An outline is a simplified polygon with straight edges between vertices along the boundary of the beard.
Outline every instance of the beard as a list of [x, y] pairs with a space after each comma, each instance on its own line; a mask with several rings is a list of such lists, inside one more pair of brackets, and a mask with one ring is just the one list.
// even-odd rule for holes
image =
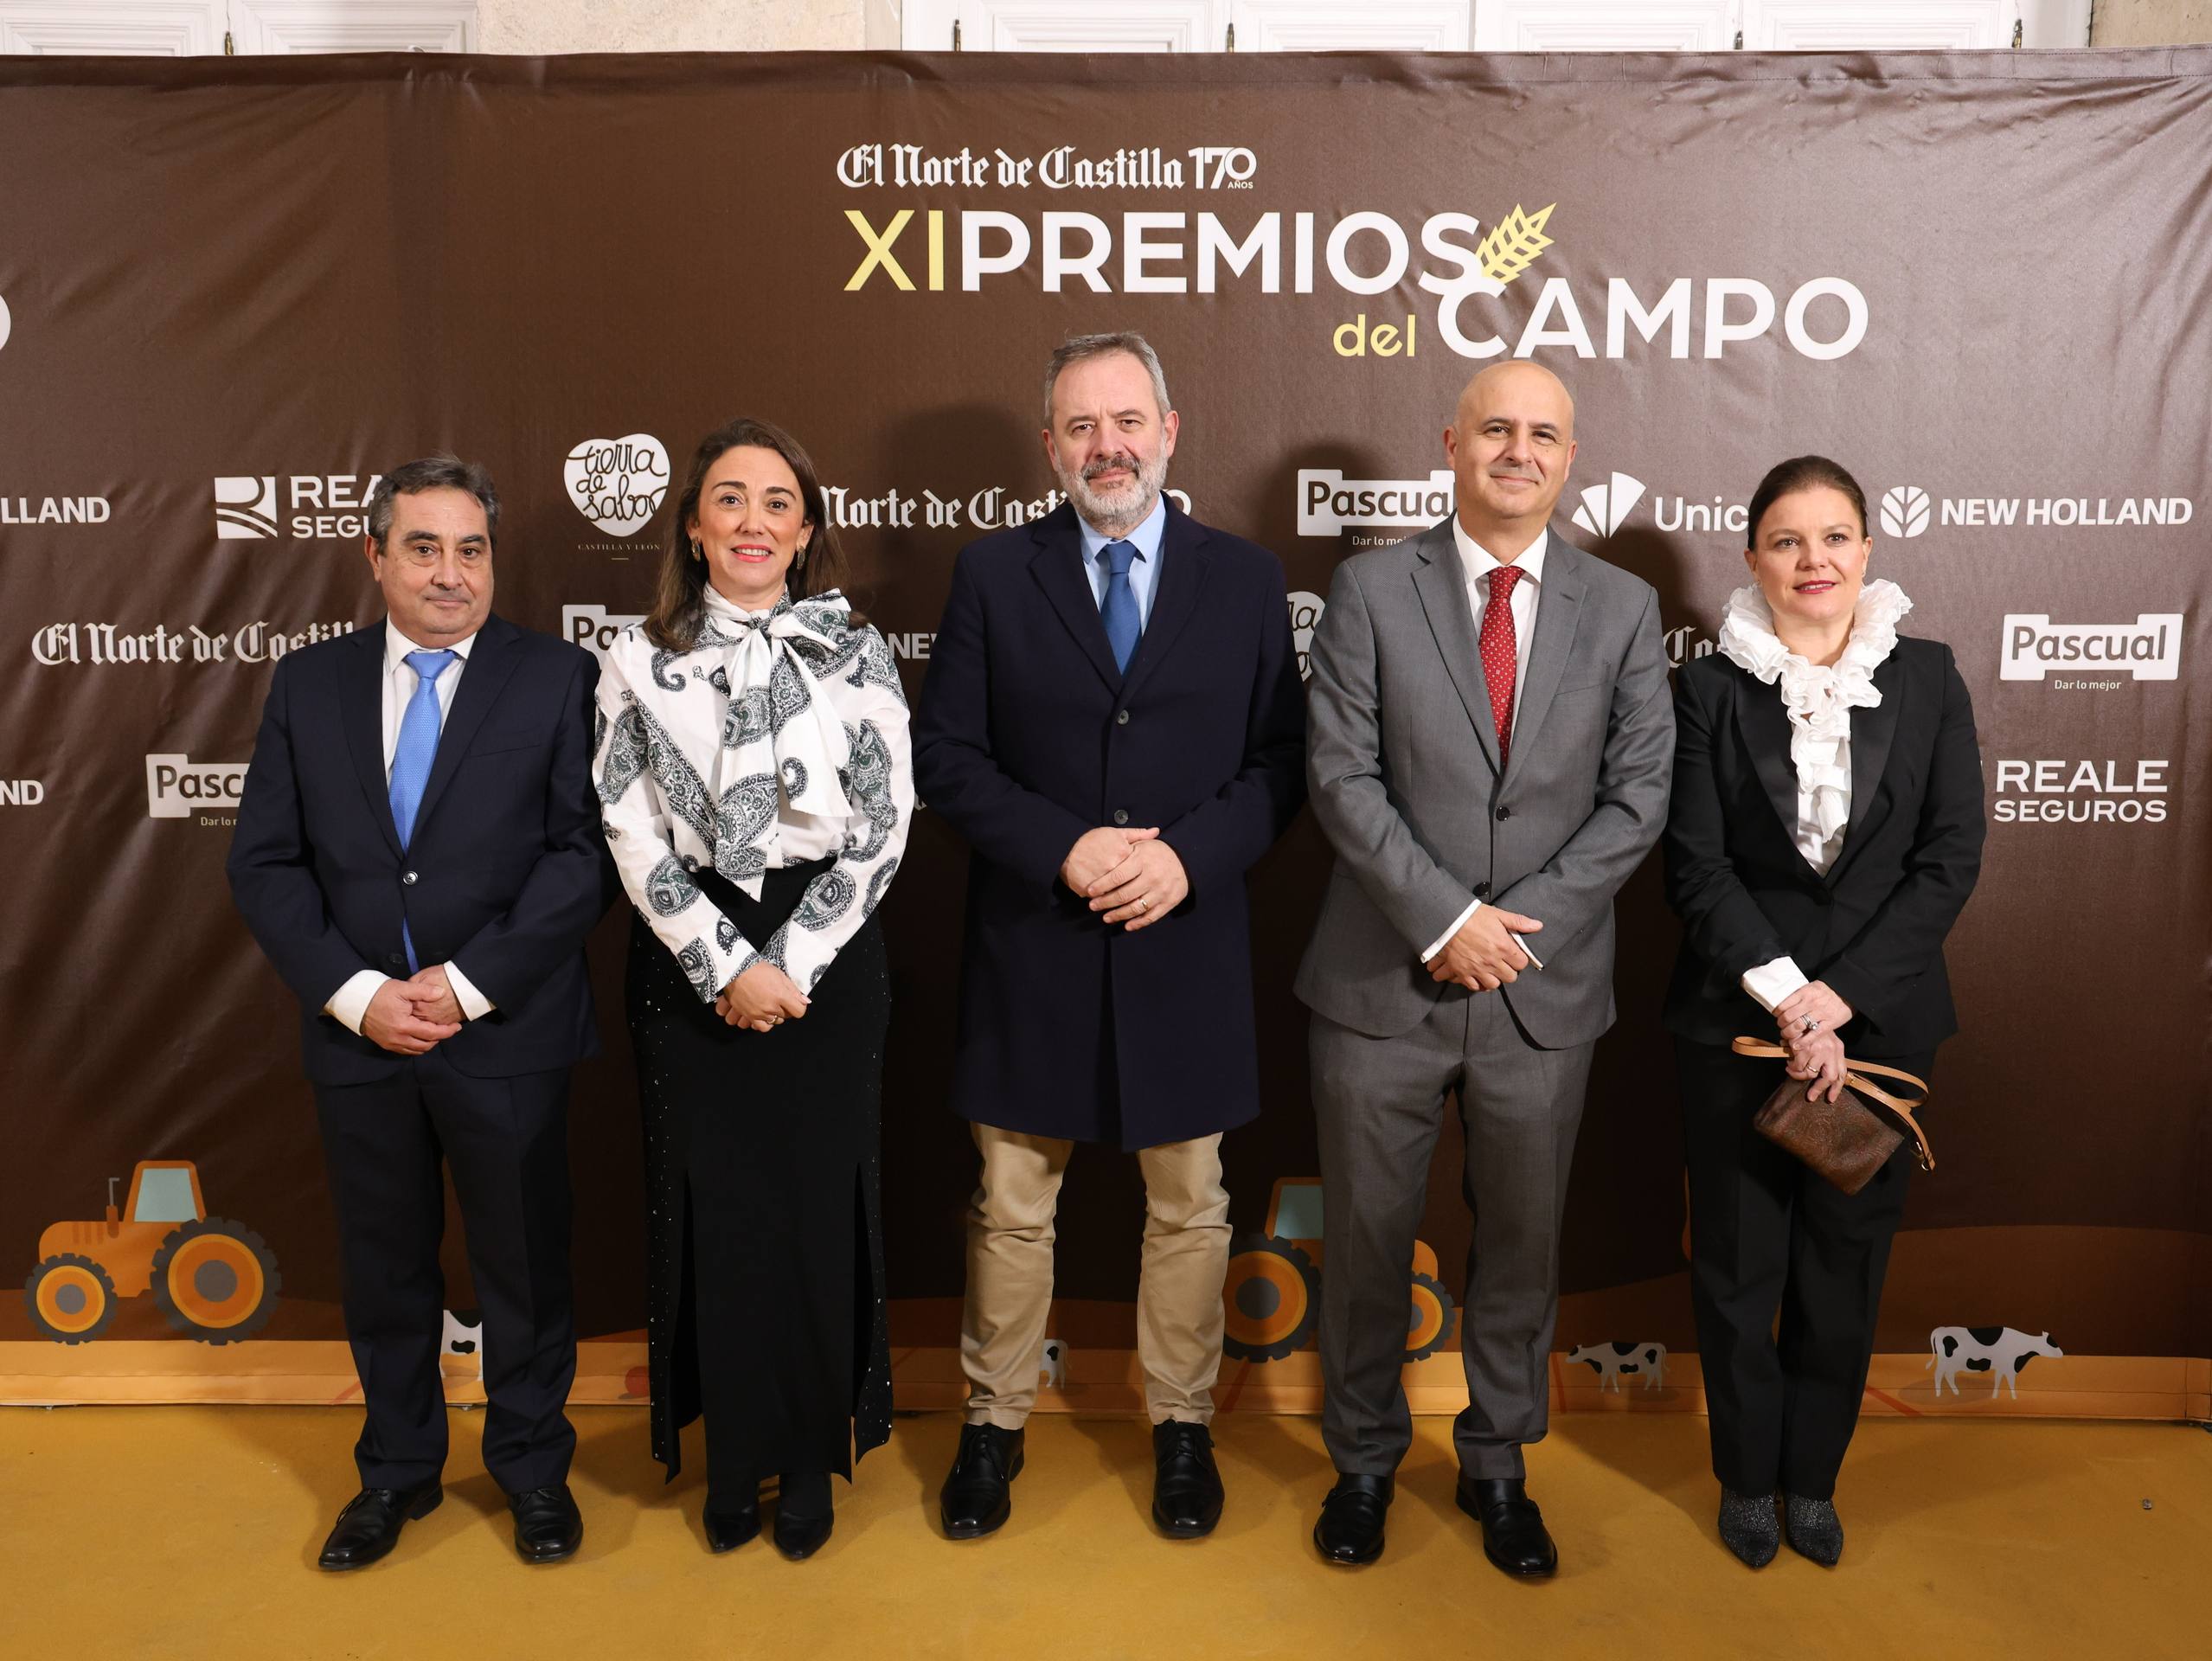
[[[1079, 473], [1062, 470], [1055, 461], [1055, 472], [1062, 491], [1072, 499], [1085, 519], [1102, 529], [1129, 529], [1148, 519], [1162, 492], [1167, 471], [1167, 457], [1158, 453], [1143, 463], [1128, 452], [1097, 458]], [[1091, 476], [1112, 468], [1125, 469], [1132, 476], [1127, 483], [1117, 488], [1096, 491], [1090, 483]]]

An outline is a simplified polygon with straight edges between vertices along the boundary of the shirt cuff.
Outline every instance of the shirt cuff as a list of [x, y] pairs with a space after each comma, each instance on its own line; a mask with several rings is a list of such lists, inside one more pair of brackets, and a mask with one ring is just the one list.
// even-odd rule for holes
[[469, 979], [455, 962], [449, 960], [444, 965], [448, 981], [465, 1018], [471, 1021], [481, 1019], [496, 1007]]
[[1792, 959], [1785, 955], [1746, 972], [1741, 978], [1741, 988], [1771, 1014], [1792, 994], [1811, 983]]
[[366, 1011], [375, 994], [389, 978], [377, 971], [364, 969], [349, 977], [326, 1003], [324, 1010], [356, 1035], [361, 1035]]
[[1481, 907], [1484, 902], [1479, 899], [1475, 899], [1459, 915], [1421, 954], [1420, 959], [1424, 964], [1432, 961], [1448, 942], [1466, 923]]

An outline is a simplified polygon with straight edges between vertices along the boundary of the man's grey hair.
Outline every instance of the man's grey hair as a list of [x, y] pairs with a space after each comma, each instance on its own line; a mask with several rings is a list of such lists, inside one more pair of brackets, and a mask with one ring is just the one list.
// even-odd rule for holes
[[1162, 367], [1155, 350], [1140, 334], [1132, 331], [1075, 336], [1066, 340], [1053, 352], [1043, 382], [1043, 424], [1048, 431], [1053, 426], [1053, 398], [1056, 382], [1064, 370], [1074, 363], [1110, 353], [1123, 352], [1136, 357], [1148, 372], [1160, 413], [1164, 415], [1172, 409]]
[[479, 464], [465, 461], [447, 453], [407, 462], [383, 475], [372, 491], [367, 510], [368, 534], [381, 553], [384, 548], [394, 516], [395, 497], [441, 489], [458, 489], [471, 494], [484, 508], [490, 538], [495, 547], [501, 505], [489, 471]]

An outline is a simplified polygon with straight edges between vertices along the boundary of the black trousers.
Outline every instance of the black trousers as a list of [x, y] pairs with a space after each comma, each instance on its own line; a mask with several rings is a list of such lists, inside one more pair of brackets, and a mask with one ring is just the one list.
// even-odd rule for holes
[[[1714, 1473], [1728, 1489], [1756, 1496], [1779, 1489], [1811, 1499], [1829, 1499], [1856, 1426], [1870, 1361], [1881, 1292], [1914, 1158], [1907, 1143], [1856, 1196], [1847, 1196], [1751, 1128], [1752, 1117], [1785, 1077], [1782, 1062], [1741, 1057], [1722, 1047], [1678, 1040], [1691, 1231], [1691, 1292], [1708, 1405]], [[1882, 1059], [1927, 1079], [1933, 1055]]]
[[566, 1130], [570, 1074], [566, 1068], [499, 1080], [462, 1075], [433, 1049], [376, 1083], [317, 1088], [317, 1115], [339, 1227], [345, 1322], [368, 1414], [355, 1454], [363, 1487], [409, 1487], [439, 1477], [447, 1453], [447, 1427], [439, 1360], [446, 1294], [439, 1254], [446, 1213], [440, 1161], [451, 1167], [482, 1319], [486, 1414], [483, 1449], [488, 1471], [510, 1494], [565, 1481], [575, 1439], [563, 1412], [577, 1361], [570, 1264], [571, 1199]]
[[[648, 1324], [656, 1408], [672, 1465], [676, 1432], [695, 1409], [703, 1417], [710, 1497], [728, 1504], [750, 1499], [766, 1477], [851, 1472], [855, 1446], [863, 1453], [888, 1434], [890, 1398], [878, 1197], [881, 1081], [890, 1007], [888, 959], [878, 919], [862, 924], [812, 991], [807, 1014], [764, 1034], [730, 1026], [699, 1000], [674, 958], [638, 918], [634, 921], [627, 984], [651, 1197], [649, 1305], [664, 1318]], [[784, 927], [826, 860], [767, 871], [759, 902], [708, 870], [694, 874], [701, 890], [758, 947]]]

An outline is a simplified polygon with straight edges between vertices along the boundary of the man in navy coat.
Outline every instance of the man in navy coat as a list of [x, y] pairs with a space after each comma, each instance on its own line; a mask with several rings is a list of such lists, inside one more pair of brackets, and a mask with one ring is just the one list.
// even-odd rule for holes
[[575, 1436], [562, 1411], [575, 1365], [566, 1117], [570, 1066], [598, 1048], [583, 942], [614, 891], [589, 773], [596, 662], [585, 651], [490, 615], [497, 497], [483, 468], [439, 457], [396, 468], [372, 492], [365, 551], [388, 609], [382, 623], [282, 657], [272, 677], [228, 864], [235, 904], [300, 1005], [305, 1067], [313, 1086], [340, 1233], [345, 1320], [368, 1412], [356, 1452], [362, 1491], [343, 1510], [318, 1561], [324, 1569], [359, 1568], [388, 1553], [405, 1523], [437, 1505], [447, 1438], [441, 1382], [443, 1160], [452, 1170], [483, 1319], [485, 1465], [509, 1496], [523, 1559], [552, 1562], [575, 1551], [582, 1525], [566, 1480]]
[[1124, 333], [1071, 339], [1055, 354], [1046, 376], [1044, 450], [1068, 502], [1041, 520], [974, 542], [959, 555], [914, 732], [917, 792], [972, 844], [952, 1097], [982, 1151], [982, 1178], [971, 1207], [962, 1356], [971, 1388], [960, 1447], [940, 1497], [947, 1536], [976, 1538], [1003, 1524], [1035, 1389], [1051, 1295], [1056, 1194], [1075, 1141], [1116, 1143], [1138, 1156], [1148, 1205], [1138, 1307], [1138, 1343], [1157, 1460], [1153, 1517], [1173, 1537], [1210, 1533], [1222, 1504], [1209, 1428], [1221, 1349], [1228, 1197], [1221, 1180], [1220, 1137], [1260, 1109], [1245, 874], [1283, 830], [1303, 801], [1303, 703], [1279, 561], [1263, 548], [1197, 523], [1161, 497], [1178, 426], [1157, 356], [1140, 336]]

